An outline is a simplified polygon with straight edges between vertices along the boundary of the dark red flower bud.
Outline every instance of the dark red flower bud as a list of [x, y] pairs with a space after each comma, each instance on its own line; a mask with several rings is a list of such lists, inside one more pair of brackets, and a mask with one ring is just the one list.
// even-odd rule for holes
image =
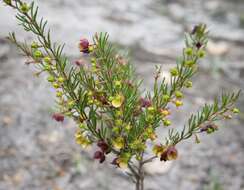
[[109, 149], [109, 147], [107, 143], [105, 141], [101, 140], [99, 142], [98, 140], [97, 146], [103, 151], [101, 152], [107, 153]]
[[84, 62], [81, 60], [76, 60], [75, 63], [78, 67], [80, 67], [84, 65]]
[[93, 158], [96, 159], [98, 159], [100, 163], [103, 163], [104, 162], [106, 158], [103, 152], [101, 151], [96, 151], [94, 154]]
[[140, 98], [141, 107], [146, 107], [146, 108], [151, 106], [152, 104], [153, 103], [149, 100], [144, 98]]
[[52, 116], [52, 118], [56, 120], [58, 122], [63, 122], [64, 120], [64, 116], [62, 114], [58, 113], [54, 113]]
[[198, 43], [197, 41], [196, 46], [199, 50], [202, 46], [203, 45], [199, 42]]
[[79, 44], [80, 52], [87, 53], [89, 53], [89, 41], [86, 39], [81, 39]]
[[167, 151], [164, 151], [161, 155], [160, 157], [160, 161], [167, 161]]
[[96, 151], [94, 154], [93, 158], [95, 159], [99, 159], [103, 156], [103, 152], [100, 151]]

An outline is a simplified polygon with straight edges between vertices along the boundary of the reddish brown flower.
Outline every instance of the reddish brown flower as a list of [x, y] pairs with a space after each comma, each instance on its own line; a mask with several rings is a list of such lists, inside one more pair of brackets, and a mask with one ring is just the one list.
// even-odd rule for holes
[[140, 98], [140, 101], [141, 107], [145, 107], [146, 108], [151, 106], [152, 104], [151, 100], [146, 99], [144, 98]]
[[80, 52], [87, 53], [89, 53], [89, 41], [88, 40], [83, 38], [84, 39], [81, 39], [79, 44]]
[[178, 155], [178, 152], [176, 148], [174, 147], [176, 146], [170, 146], [161, 154], [160, 161], [168, 161], [177, 159]]
[[64, 116], [62, 114], [58, 113], [54, 113], [52, 116], [52, 118], [56, 120], [58, 122], [63, 122], [64, 120]]
[[107, 153], [109, 151], [109, 147], [107, 143], [105, 141], [101, 140], [99, 141], [98, 141], [97, 145], [101, 150], [103, 153]]
[[99, 160], [100, 163], [103, 163], [104, 162], [106, 158], [103, 152], [99, 151], [96, 151], [94, 154], [93, 158]]
[[76, 60], [75, 62], [76, 66], [80, 67], [84, 65], [84, 62], [81, 60]]
[[178, 155], [178, 152], [176, 148], [174, 147], [176, 146], [170, 146], [167, 150], [167, 159], [169, 160], [173, 160], [177, 159]]

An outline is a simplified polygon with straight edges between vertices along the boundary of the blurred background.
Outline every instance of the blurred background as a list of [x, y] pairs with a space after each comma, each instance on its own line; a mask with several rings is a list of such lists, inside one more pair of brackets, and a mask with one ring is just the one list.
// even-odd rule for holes
[[[184, 32], [190, 30], [195, 24], [202, 22], [208, 25], [210, 32], [210, 38], [207, 57], [200, 65], [200, 71], [194, 79], [193, 89], [185, 91], [187, 97], [184, 103], [183, 109], [179, 110], [173, 118], [173, 127], [182, 127], [188, 116], [206, 102], [211, 102], [217, 94], [226, 89], [230, 91], [244, 88], [244, 0], [238, 0], [109, 0], [36, 0], [40, 8], [41, 14], [48, 20], [54, 39], [59, 42], [66, 42], [65, 50], [68, 57], [72, 59], [79, 57], [78, 42], [81, 37], [91, 38], [94, 33], [104, 31], [108, 32], [113, 43], [128, 51], [139, 76], [144, 79], [143, 87], [152, 88], [154, 67], [158, 64], [162, 64], [165, 76], [169, 76], [168, 69], [174, 66], [176, 59], [181, 53], [184, 42]], [[25, 60], [18, 52], [5, 38], [10, 31], [16, 31], [17, 36], [21, 39], [32, 40], [33, 36], [24, 32], [17, 24], [12, 10], [3, 6], [1, 1], [0, 6], [0, 190], [112, 190], [133, 189], [134, 187], [122, 171], [113, 169], [108, 162], [102, 165], [95, 162], [92, 158], [94, 150], [84, 151], [75, 144], [73, 136], [76, 128], [73, 122], [66, 119], [62, 126], [51, 119], [51, 115], [54, 105], [54, 92], [47, 83], [43, 74], [38, 78], [33, 77], [34, 69], [23, 64]], [[238, 105], [242, 112], [237, 119], [221, 122], [221, 129], [216, 134], [201, 136], [201, 144], [195, 144], [193, 139], [183, 143], [178, 147], [180, 155], [179, 159], [172, 163], [155, 162], [146, 168], [148, 176], [146, 182], [146, 190], [244, 190], [244, 97], [242, 93]]]

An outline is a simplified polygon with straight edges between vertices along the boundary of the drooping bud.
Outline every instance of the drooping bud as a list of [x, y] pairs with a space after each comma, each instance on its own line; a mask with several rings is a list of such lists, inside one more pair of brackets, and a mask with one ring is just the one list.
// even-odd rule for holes
[[58, 122], [63, 122], [64, 120], [64, 116], [62, 114], [58, 113], [54, 113], [52, 116], [52, 118]]

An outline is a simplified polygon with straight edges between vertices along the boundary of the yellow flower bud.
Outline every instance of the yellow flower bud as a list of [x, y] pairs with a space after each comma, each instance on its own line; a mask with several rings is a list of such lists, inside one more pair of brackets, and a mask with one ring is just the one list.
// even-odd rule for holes
[[164, 126], [170, 126], [171, 125], [171, 121], [166, 119], [163, 121]]
[[164, 109], [160, 110], [160, 112], [161, 113], [163, 117], [165, 117], [169, 115], [170, 115], [170, 111], [167, 109]]
[[177, 100], [173, 103], [177, 106], [175, 107], [179, 107], [183, 105], [183, 102], [179, 100]]
[[237, 108], [235, 108], [231, 111], [235, 114], [241, 113], [239, 112], [241, 111]]
[[175, 94], [176, 98], [183, 98], [183, 93], [179, 91], [175, 91]]
[[60, 85], [59, 84], [55, 82], [54, 84], [53, 82], [53, 87], [57, 89], [58, 88], [60, 88]]
[[47, 78], [48, 82], [54, 82], [55, 80], [56, 79], [52, 76], [50, 76]]
[[57, 91], [56, 93], [56, 97], [62, 97], [63, 93], [61, 91]]
[[58, 82], [62, 83], [66, 80], [62, 77], [60, 77], [56, 80], [58, 80]]
[[179, 74], [179, 72], [177, 68], [172, 68], [170, 71], [171, 75], [174, 76], [178, 76]]
[[51, 60], [52, 61], [50, 57], [46, 56], [47, 57], [44, 57], [43, 61], [48, 64], [51, 64]]
[[117, 119], [116, 121], [115, 119], [115, 125], [118, 126], [122, 126], [123, 122], [121, 119]]
[[119, 150], [123, 148], [124, 148], [125, 144], [124, 139], [122, 137], [118, 137], [112, 142], [114, 143], [112, 143], [114, 148]]
[[205, 51], [203, 50], [199, 50], [198, 53], [199, 58], [201, 58], [205, 57]]
[[187, 82], [183, 85], [187, 88], [191, 88], [192, 86], [192, 82], [190, 81], [185, 81]]
[[191, 56], [193, 53], [193, 49], [191, 48], [186, 48], [185, 50], [185, 54], [189, 56]]

